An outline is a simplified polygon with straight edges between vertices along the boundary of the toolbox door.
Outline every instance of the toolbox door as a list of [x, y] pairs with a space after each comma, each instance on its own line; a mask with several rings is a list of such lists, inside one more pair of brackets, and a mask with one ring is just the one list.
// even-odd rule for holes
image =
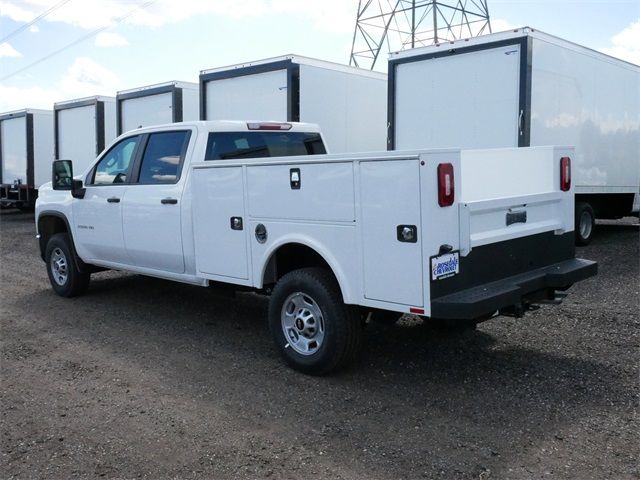
[[194, 227], [196, 263], [197, 273], [206, 278], [226, 277], [244, 280], [248, 279], [248, 257], [244, 208], [243, 167], [223, 167], [217, 168], [194, 169], [193, 223]]
[[412, 306], [423, 306], [423, 282], [421, 249], [422, 237], [420, 210], [420, 175], [418, 160], [407, 160], [389, 161], [367, 161], [360, 163], [361, 208], [363, 248], [364, 294], [367, 299]]

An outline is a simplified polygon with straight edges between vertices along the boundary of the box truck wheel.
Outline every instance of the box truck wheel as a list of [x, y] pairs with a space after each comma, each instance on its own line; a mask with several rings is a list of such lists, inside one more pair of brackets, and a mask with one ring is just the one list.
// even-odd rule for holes
[[79, 295], [85, 292], [89, 284], [90, 278], [90, 274], [81, 272], [78, 270], [75, 256], [72, 249], [70, 236], [66, 233], [59, 233], [52, 236], [48, 241], [45, 253], [45, 258], [49, 280], [54, 291], [59, 295], [65, 297], [71, 297]]
[[359, 313], [355, 307], [344, 305], [338, 284], [330, 271], [320, 268], [304, 268], [287, 273], [279, 280], [273, 290], [269, 305], [269, 319], [270, 329], [278, 349], [285, 360], [292, 368], [312, 375], [322, 375], [346, 366], [353, 360], [359, 349], [362, 337], [362, 326]]
[[595, 225], [595, 215], [593, 209], [589, 203], [583, 202], [577, 202], [575, 209], [575, 228], [576, 244], [581, 246], [588, 245], [591, 241]]

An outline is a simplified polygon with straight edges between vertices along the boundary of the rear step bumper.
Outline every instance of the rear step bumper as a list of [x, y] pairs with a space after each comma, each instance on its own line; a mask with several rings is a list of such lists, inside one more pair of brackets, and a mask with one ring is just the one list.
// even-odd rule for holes
[[431, 304], [431, 314], [433, 318], [452, 319], [477, 319], [509, 307], [526, 305], [530, 303], [536, 303], [530, 299], [553, 298], [554, 291], [567, 289], [574, 283], [597, 274], [597, 262], [581, 259], [571, 259], [476, 287], [464, 290], [434, 299]]

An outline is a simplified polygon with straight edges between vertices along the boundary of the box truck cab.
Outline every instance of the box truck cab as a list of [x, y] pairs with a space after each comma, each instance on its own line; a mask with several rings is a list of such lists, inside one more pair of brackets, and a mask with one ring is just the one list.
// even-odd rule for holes
[[595, 218], [618, 218], [638, 211], [634, 199], [640, 189], [640, 67], [530, 28], [529, 27], [394, 53], [389, 60], [389, 126], [388, 149], [457, 147], [472, 148], [523, 147], [549, 145], [575, 145], [572, 167], [576, 196], [576, 241], [585, 245], [591, 238]]
[[100, 268], [123, 270], [201, 286], [223, 286], [270, 295], [268, 319], [274, 342], [288, 364], [307, 373], [322, 374], [347, 365], [354, 358], [362, 342], [362, 326], [367, 317], [393, 323], [405, 313], [419, 315], [437, 324], [469, 329], [499, 313], [519, 316], [537, 302], [557, 302], [572, 284], [596, 273], [596, 263], [574, 258], [573, 233], [573, 195], [570, 160], [574, 150], [562, 147], [468, 151], [453, 149], [327, 155], [318, 129], [315, 125], [266, 122], [188, 122], [131, 131], [117, 139], [79, 179], [72, 178], [72, 161], [56, 161], [52, 183], [43, 188], [37, 204], [36, 221], [41, 251], [53, 290], [66, 297], [86, 292], [91, 274]]

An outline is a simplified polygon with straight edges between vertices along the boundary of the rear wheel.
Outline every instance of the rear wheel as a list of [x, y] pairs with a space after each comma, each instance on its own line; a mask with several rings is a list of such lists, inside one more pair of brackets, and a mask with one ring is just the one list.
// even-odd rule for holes
[[592, 238], [595, 225], [595, 215], [592, 206], [585, 202], [577, 202], [575, 210], [575, 230], [576, 244], [579, 245], [584, 246], [589, 244]]
[[329, 271], [319, 268], [305, 268], [290, 272], [280, 279], [273, 290], [269, 305], [269, 322], [272, 335], [279, 351], [289, 366], [307, 374], [321, 375], [347, 366], [355, 357], [360, 347], [362, 336], [362, 327], [359, 314], [356, 308], [344, 304], [337, 283]]
[[49, 280], [54, 291], [59, 295], [65, 297], [71, 297], [80, 295], [86, 291], [88, 287], [90, 279], [90, 274], [78, 271], [76, 259], [72, 249], [71, 239], [67, 233], [59, 233], [52, 236], [48, 241], [45, 253], [45, 258]]

